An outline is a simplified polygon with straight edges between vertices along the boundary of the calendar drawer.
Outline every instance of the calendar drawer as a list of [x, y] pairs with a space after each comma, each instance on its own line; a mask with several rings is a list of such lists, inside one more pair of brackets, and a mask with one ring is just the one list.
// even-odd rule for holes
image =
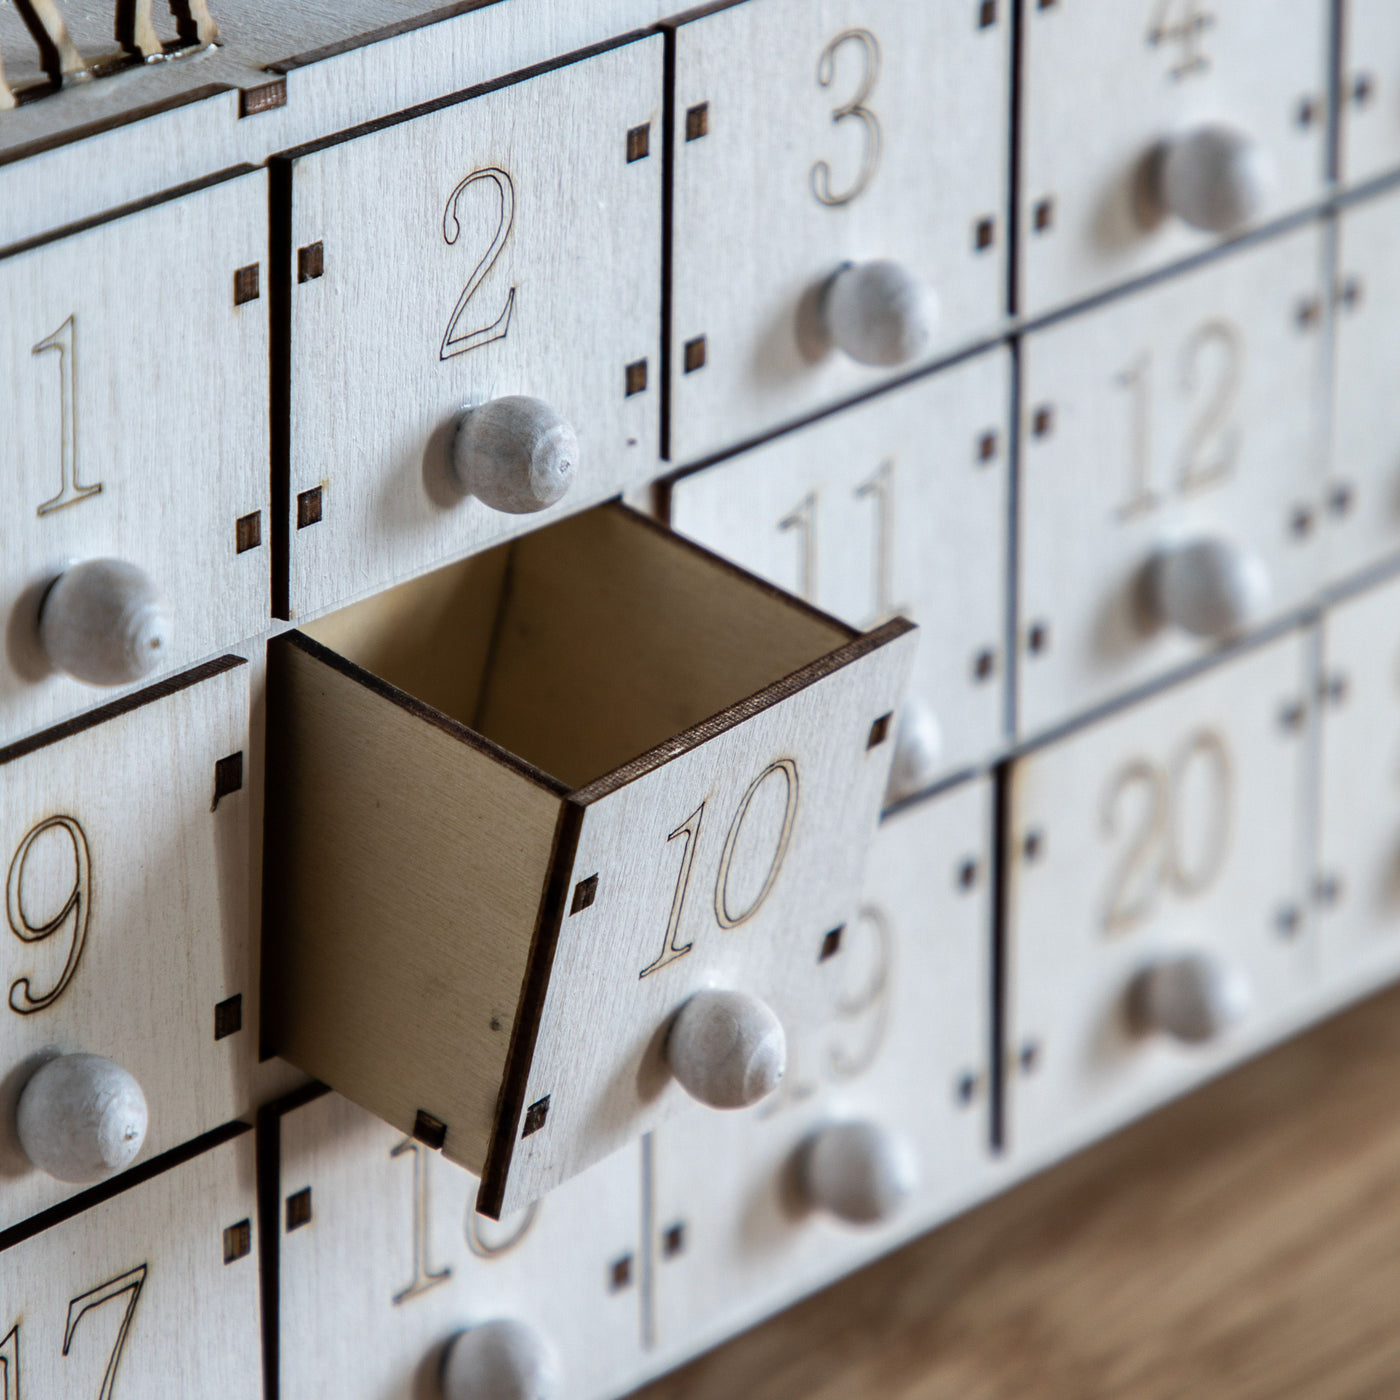
[[897, 389], [670, 484], [670, 525], [734, 561], [854, 624], [868, 627], [900, 613], [919, 623], [920, 639], [909, 696], [898, 727], [889, 798], [907, 798], [948, 774], [964, 770], [995, 751], [1003, 738], [1007, 591], [1009, 356], [1000, 350]]
[[1400, 785], [1400, 693], [1395, 682], [1400, 672], [1400, 583], [1393, 580], [1330, 609], [1324, 614], [1320, 806], [1320, 869], [1316, 887], [1321, 967], [1328, 981], [1336, 985], [1377, 983], [1392, 978], [1400, 968]]
[[653, 36], [293, 156], [279, 171], [290, 196], [290, 347], [290, 490], [280, 527], [290, 534], [290, 618], [310, 617], [606, 498], [653, 475], [659, 449], [662, 39]]
[[974, 3], [911, 5], [902, 0], [747, 0], [675, 27], [673, 262], [670, 360], [672, 391], [669, 457], [685, 464], [838, 401], [996, 328], [1002, 313], [1008, 240], [1006, 221], [1010, 6]]
[[15, 387], [3, 445], [10, 491], [0, 525], [0, 593], [8, 644], [0, 655], [0, 743], [30, 733], [111, 698], [111, 687], [128, 688], [193, 663], [262, 629], [270, 605], [268, 432], [267, 181], [262, 172], [231, 179], [0, 260], [0, 381]]
[[253, 1134], [246, 1131], [0, 1252], [0, 1377], [12, 1396], [132, 1397], [218, 1395], [233, 1400], [259, 1400], [263, 1396]]
[[652, 1144], [656, 1336], [668, 1358], [713, 1343], [965, 1207], [990, 1189], [995, 1170], [990, 1150], [992, 1005], [992, 795], [990, 781], [978, 779], [884, 821], [874, 839], [860, 912], [826, 960], [820, 1016], [794, 1049], [787, 1077], [771, 1102], [731, 1117], [676, 1121], [658, 1128]]
[[799, 1024], [819, 978], [822, 939], [854, 916], [865, 849], [876, 819], [915, 635], [902, 618], [861, 635], [616, 505], [563, 522], [342, 612], [273, 644], [270, 704], [268, 957], [274, 962], [274, 1049], [356, 1102], [483, 1176], [483, 1211], [514, 1210], [636, 1136], [690, 1097], [717, 1107], [752, 1101], [781, 1077], [786, 1025]]
[[486, 1393], [462, 1382], [493, 1373], [507, 1393], [584, 1400], [624, 1393], [642, 1370], [642, 1163], [637, 1145], [600, 1163], [540, 1202], [497, 1222], [476, 1211], [478, 1179], [333, 1093], [280, 1114], [278, 1303], [281, 1335], [297, 1341], [279, 1349], [280, 1393], [287, 1400], [417, 1400], [425, 1377], [451, 1371], [448, 1394]]
[[256, 1033], [248, 891], [248, 808], [244, 785], [249, 723], [248, 668], [228, 656], [0, 753], [0, 843], [8, 925], [0, 954], [0, 1124], [0, 1230], [77, 1193], [83, 1186], [184, 1143], [247, 1111]]
[[1321, 197], [1324, 192], [1331, 22], [1329, 0], [1235, 0], [1215, 6], [1199, 0], [1043, 0], [1026, 10], [1021, 165], [1020, 311], [1034, 315], [1152, 271]]
[[1319, 228], [1313, 226], [1028, 335], [1024, 346], [1020, 530], [1018, 733], [1029, 736], [1161, 677], [1309, 599], [1323, 575], [1324, 353], [1320, 284], [1323, 250]]
[[1012, 770], [1005, 855], [1008, 878], [1007, 1122], [1010, 1144], [1023, 1157], [1068, 1149], [1129, 1119], [1224, 1067], [1282, 1030], [1303, 1009], [1314, 978], [1315, 942], [1303, 892], [1306, 733], [1311, 689], [1304, 637], [1294, 633], [1018, 760]]

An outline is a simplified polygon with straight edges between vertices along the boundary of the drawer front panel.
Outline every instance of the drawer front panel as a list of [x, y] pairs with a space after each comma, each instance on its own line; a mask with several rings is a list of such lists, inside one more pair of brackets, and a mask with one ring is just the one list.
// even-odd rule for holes
[[1391, 978], [1400, 966], [1400, 788], [1397, 784], [1400, 760], [1400, 586], [1394, 580], [1327, 611], [1323, 625], [1323, 712], [1321, 758], [1320, 873], [1317, 884], [1320, 955], [1328, 982], [1366, 984]]
[[170, 617], [169, 638], [154, 674], [178, 669], [263, 630], [269, 614], [267, 179], [262, 172], [227, 181], [0, 261], [0, 300], [8, 310], [0, 335], [0, 381], [15, 386], [14, 412], [5, 430], [5, 458], [15, 494], [0, 523], [0, 600], [10, 641], [0, 659], [0, 743], [112, 699], [112, 692], [57, 673], [37, 643], [39, 602], [54, 579], [76, 561], [114, 556], [142, 569], [163, 598]]
[[[1306, 600], [1321, 579], [1323, 337], [1319, 294], [1322, 242], [1317, 227], [1308, 227], [1252, 251], [1030, 335], [1025, 344], [1021, 475], [1018, 733], [1032, 735], [1199, 657], [1218, 642]], [[1154, 608], [1147, 593], [1149, 570], [1167, 551], [1218, 540], [1238, 578], [1219, 578], [1222, 609], [1238, 608], [1232, 624], [1193, 633], [1164, 608], [1184, 605], [1183, 588]], [[1247, 584], [1243, 599], [1228, 592], [1236, 580]]]
[[[1299, 896], [1307, 683], [1304, 638], [1294, 633], [1016, 762], [1006, 849], [1009, 886], [1008, 1121], [1011, 1147], [1024, 1155], [1065, 1149], [1119, 1124], [1207, 1076], [1275, 1034], [1302, 1002], [1314, 978], [1315, 940]], [[1221, 1004], [1240, 1019], [1190, 1044], [1140, 1016], [1138, 979], [1169, 959], [1198, 953], [1227, 994]]]
[[[303, 619], [608, 497], [655, 473], [660, 375], [661, 39], [655, 36], [300, 157], [292, 168], [292, 342], [290, 615]], [[509, 395], [540, 399], [572, 426], [577, 438], [577, 474], [562, 500], [541, 514], [508, 514], [455, 487], [449, 461], [461, 410]]]
[[[665, 1123], [654, 1135], [655, 1313], [658, 1344], [666, 1355], [699, 1349], [924, 1229], [989, 1188], [993, 1170], [989, 1149], [991, 962], [991, 784], [984, 780], [968, 784], [885, 821], [873, 842], [861, 910], [844, 932], [841, 950], [826, 963], [818, 1013], [806, 1034], [792, 1044], [786, 1079], [771, 1101], [738, 1113]], [[889, 1219], [858, 1227], [822, 1210], [800, 1189], [800, 1151], [827, 1124], [869, 1121], [912, 1156], [914, 1186]]]
[[1081, 0], [1073, 4], [1037, 4], [1027, 11], [1020, 224], [1022, 311], [1033, 315], [1139, 276], [1210, 246], [1221, 235], [1192, 226], [1150, 197], [1153, 162], [1163, 143], [1206, 127], [1227, 128], [1249, 141], [1258, 190], [1252, 213], [1239, 227], [1264, 221], [1321, 197], [1324, 177], [1331, 8], [1327, 0], [1238, 0], [1212, 7], [1192, 0]]
[[0, 1375], [10, 1396], [135, 1397], [217, 1395], [236, 1400], [259, 1400], [263, 1393], [260, 1351], [258, 1256], [252, 1132], [246, 1132], [0, 1253], [0, 1330]]
[[30, 1076], [53, 1055], [98, 1054], [115, 1062], [136, 1079], [147, 1101], [148, 1120], [141, 1162], [247, 1112], [255, 1033], [249, 910], [247, 775], [249, 708], [247, 666], [212, 664], [207, 678], [13, 758], [0, 751], [0, 857], [5, 871], [7, 923], [0, 946], [0, 1046], [0, 1229], [82, 1190], [32, 1166], [15, 1130], [15, 1105]]
[[674, 483], [670, 495], [671, 526], [854, 625], [868, 627], [901, 612], [920, 625], [920, 639], [909, 699], [931, 714], [940, 742], [921, 775], [926, 782], [969, 765], [996, 749], [1002, 737], [1005, 668], [1003, 654], [1007, 583], [1009, 361], [1000, 351], [897, 390]]
[[441, 1363], [443, 1350], [457, 1332], [505, 1318], [525, 1324], [555, 1354], [562, 1377], [561, 1400], [619, 1394], [640, 1369], [642, 1179], [639, 1147], [620, 1153], [534, 1206], [498, 1222], [475, 1213], [476, 1178], [332, 1093], [281, 1115], [279, 1291], [281, 1394], [289, 1400], [314, 1400], [332, 1393], [346, 1400], [414, 1400]]
[[675, 157], [671, 458], [686, 463], [867, 388], [894, 371], [859, 363], [823, 337], [817, 313], [820, 288], [845, 262], [892, 259], [931, 291], [938, 304], [922, 359], [994, 329], [1002, 310], [1005, 264], [1009, 17], [1005, 6], [907, 5], [898, 0], [751, 0], [678, 27], [676, 34]]

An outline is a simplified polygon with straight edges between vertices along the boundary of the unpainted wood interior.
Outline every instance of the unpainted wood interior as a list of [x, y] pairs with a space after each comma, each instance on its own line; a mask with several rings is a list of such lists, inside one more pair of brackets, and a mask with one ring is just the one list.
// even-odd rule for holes
[[623, 506], [609, 505], [579, 515], [330, 615], [303, 630], [351, 661], [490, 738], [566, 784], [580, 787], [829, 653], [856, 636], [856, 632], [659, 529]]

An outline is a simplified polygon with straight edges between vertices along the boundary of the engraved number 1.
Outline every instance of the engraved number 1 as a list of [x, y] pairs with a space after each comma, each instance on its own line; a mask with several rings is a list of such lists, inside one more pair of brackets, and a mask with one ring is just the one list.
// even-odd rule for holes
[[59, 493], [38, 506], [37, 515], [44, 516], [102, 491], [102, 484], [83, 485], [78, 480], [76, 386], [76, 329], [74, 316], [70, 315], [56, 331], [32, 347], [31, 354], [38, 355], [53, 351], [58, 353], [60, 386], [61, 445], [61, 483]]

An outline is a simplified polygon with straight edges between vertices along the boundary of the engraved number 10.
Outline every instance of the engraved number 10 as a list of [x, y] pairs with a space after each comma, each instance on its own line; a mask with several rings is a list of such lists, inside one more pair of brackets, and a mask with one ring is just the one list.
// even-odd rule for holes
[[[764, 769], [748, 786], [728, 830], [721, 855], [714, 893], [715, 920], [722, 929], [733, 929], [753, 918], [767, 899], [777, 879], [790, 842], [797, 809], [799, 785], [797, 764], [793, 759], [779, 759]], [[766, 782], [781, 780], [785, 786], [782, 822], [764, 881], [746, 905], [736, 906], [730, 886], [733, 861], [742, 828], [754, 798]], [[656, 959], [640, 971], [642, 979], [686, 955], [694, 946], [693, 942], [679, 943], [680, 926], [706, 803], [702, 804], [668, 836], [667, 841], [684, 838], [680, 865], [661, 951]]]

